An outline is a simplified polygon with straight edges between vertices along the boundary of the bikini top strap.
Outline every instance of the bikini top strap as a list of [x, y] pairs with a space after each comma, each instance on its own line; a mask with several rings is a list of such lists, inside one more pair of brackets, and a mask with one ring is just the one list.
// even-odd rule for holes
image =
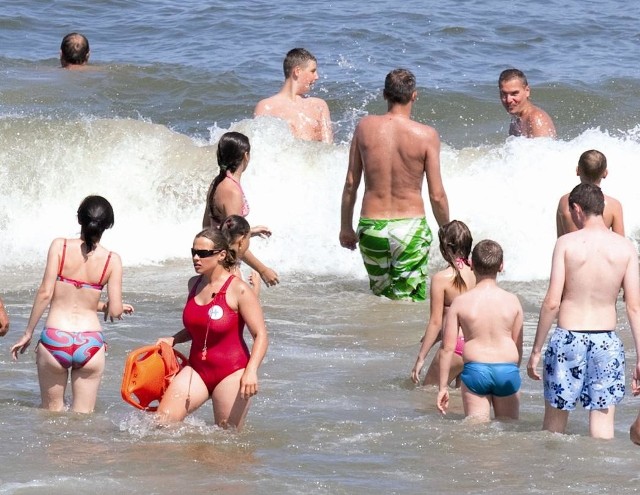
[[102, 282], [105, 275], [110, 262], [111, 256], [112, 256], [112, 252], [110, 251], [107, 258], [102, 274], [98, 283], [98, 285], [102, 285]]
[[66, 251], [67, 243], [67, 239], [64, 239], [63, 249], [62, 254], [61, 261], [59, 267], [58, 273], [58, 277], [62, 277], [62, 271], [64, 266]]
[[238, 188], [242, 193], [242, 190], [243, 192], [242, 187], [238, 180], [233, 176], [231, 172], [227, 171], [226, 174], [226, 178], [229, 178]]

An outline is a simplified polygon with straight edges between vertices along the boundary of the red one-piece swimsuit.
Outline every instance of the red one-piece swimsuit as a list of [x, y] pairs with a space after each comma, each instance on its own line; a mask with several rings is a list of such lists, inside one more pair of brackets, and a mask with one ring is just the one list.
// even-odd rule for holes
[[222, 380], [239, 369], [245, 368], [249, 360], [250, 354], [243, 335], [245, 323], [240, 314], [229, 307], [226, 301], [226, 291], [234, 276], [230, 275], [220, 290], [209, 304], [202, 306], [195, 301], [195, 293], [201, 279], [193, 286], [183, 312], [183, 325], [192, 337], [192, 342], [189, 359], [189, 365], [197, 372], [204, 382], [210, 394]]

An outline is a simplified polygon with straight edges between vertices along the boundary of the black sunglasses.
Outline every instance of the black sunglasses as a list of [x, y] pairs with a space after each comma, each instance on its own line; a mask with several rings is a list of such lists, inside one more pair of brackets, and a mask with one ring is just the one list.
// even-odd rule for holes
[[198, 249], [191, 248], [191, 253], [193, 258], [196, 254], [199, 258], [207, 258], [212, 256], [223, 251], [223, 249], [206, 250]]

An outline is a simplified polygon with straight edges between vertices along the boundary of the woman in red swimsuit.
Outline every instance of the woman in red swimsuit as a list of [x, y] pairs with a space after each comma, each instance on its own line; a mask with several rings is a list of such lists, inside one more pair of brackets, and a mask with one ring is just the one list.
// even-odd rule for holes
[[[248, 410], [250, 398], [258, 392], [257, 371], [268, 348], [268, 338], [262, 310], [257, 298], [250, 286], [230, 273], [236, 262], [235, 252], [229, 248], [227, 241], [219, 229], [205, 229], [196, 236], [192, 250], [193, 265], [198, 276], [190, 278], [188, 298], [183, 311], [183, 328], [172, 337], [159, 339], [172, 345], [192, 340], [188, 365], [179, 372], [166, 391], [158, 408], [158, 419], [162, 424], [180, 421], [211, 398], [213, 402], [214, 421], [218, 426], [241, 428]], [[243, 337], [245, 323], [254, 341], [250, 352]]]
[[[243, 134], [236, 132], [226, 132], [219, 140], [217, 150], [217, 159], [220, 171], [211, 184], [207, 196], [206, 206], [203, 221], [203, 228], [216, 228], [220, 226], [225, 218], [231, 215], [247, 216], [249, 212], [249, 205], [240, 184], [243, 172], [247, 169], [250, 158], [250, 143], [248, 138]], [[262, 279], [269, 286], [275, 286], [279, 281], [277, 273], [265, 265], [253, 255], [250, 250], [243, 255], [243, 261], [259, 273]]]
[[11, 349], [14, 359], [25, 352], [30, 345], [35, 328], [46, 308], [50, 309], [35, 352], [42, 399], [42, 407], [54, 411], [62, 411], [64, 407], [64, 394], [70, 374], [73, 398], [71, 411], [88, 413], [93, 411], [105, 363], [105, 346], [97, 311], [103, 286], [107, 284], [108, 298], [108, 317], [119, 319], [123, 313], [122, 292], [122, 266], [120, 257], [99, 244], [103, 231], [113, 226], [114, 220], [113, 210], [109, 202], [101, 196], [87, 196], [80, 205], [77, 212], [78, 221], [81, 226], [81, 234], [79, 239], [55, 239], [50, 246], [43, 280], [36, 295], [30, 317], [23, 336]]

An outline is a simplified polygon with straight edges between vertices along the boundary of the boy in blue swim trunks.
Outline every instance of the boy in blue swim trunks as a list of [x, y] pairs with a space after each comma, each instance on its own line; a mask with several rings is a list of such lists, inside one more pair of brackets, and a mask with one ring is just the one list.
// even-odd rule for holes
[[[527, 368], [528, 375], [535, 380], [541, 380], [537, 367], [542, 356], [542, 348], [552, 324], [557, 317], [557, 327], [549, 340], [543, 360], [543, 377], [545, 404], [543, 429], [564, 434], [570, 411], [574, 410], [578, 399], [589, 412], [589, 434], [596, 438], [613, 438], [615, 406], [622, 400], [625, 390], [625, 365], [624, 348], [615, 331], [617, 323], [616, 305], [620, 289], [624, 288], [624, 299], [637, 357], [640, 353], [640, 280], [637, 251], [631, 241], [609, 230], [603, 218], [604, 196], [598, 185], [583, 183], [572, 189], [568, 199], [572, 220], [580, 230], [566, 234], [557, 239], [553, 255], [549, 287], [541, 308], [535, 339]], [[636, 362], [631, 386], [635, 395], [639, 392], [638, 381], [640, 368]]]
[[463, 353], [464, 367], [461, 377], [462, 385], [462, 398], [465, 416], [481, 421], [490, 421], [492, 407], [496, 418], [519, 419], [519, 390], [521, 382], [519, 368], [522, 355], [523, 311], [517, 296], [498, 287], [496, 280], [497, 274], [503, 268], [503, 252], [499, 244], [490, 240], [482, 240], [473, 249], [471, 267], [476, 277], [476, 286], [453, 300], [448, 313], [443, 333], [439, 391], [437, 399], [437, 407], [444, 415], [449, 405], [449, 395], [447, 379], [452, 357], [456, 347], [458, 328], [462, 329], [465, 341]]

